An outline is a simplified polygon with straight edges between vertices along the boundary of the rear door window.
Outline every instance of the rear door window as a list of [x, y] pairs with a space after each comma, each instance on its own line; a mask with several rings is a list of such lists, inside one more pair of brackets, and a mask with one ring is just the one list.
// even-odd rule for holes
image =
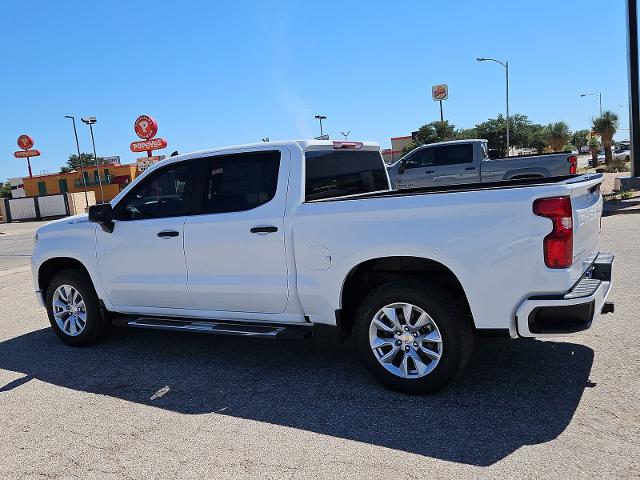
[[434, 152], [434, 160], [436, 165], [449, 165], [467, 163], [471, 163], [473, 160], [473, 144], [461, 144], [459, 145], [451, 145], [441, 146], [433, 148]]
[[281, 151], [261, 151], [217, 156], [209, 159], [205, 173], [204, 195], [201, 213], [215, 213], [238, 212], [253, 209], [270, 201], [275, 195], [277, 188]]
[[379, 151], [327, 150], [305, 152], [305, 166], [306, 170], [305, 197], [307, 201], [380, 191], [389, 189], [388, 180], [385, 167]]

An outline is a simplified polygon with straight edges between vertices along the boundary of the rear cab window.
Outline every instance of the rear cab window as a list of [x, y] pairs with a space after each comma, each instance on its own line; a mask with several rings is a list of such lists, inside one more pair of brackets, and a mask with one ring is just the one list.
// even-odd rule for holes
[[389, 190], [389, 184], [385, 166], [379, 151], [375, 150], [347, 150], [334, 149], [330, 150], [311, 150], [305, 152], [305, 201], [309, 201], [384, 191]]

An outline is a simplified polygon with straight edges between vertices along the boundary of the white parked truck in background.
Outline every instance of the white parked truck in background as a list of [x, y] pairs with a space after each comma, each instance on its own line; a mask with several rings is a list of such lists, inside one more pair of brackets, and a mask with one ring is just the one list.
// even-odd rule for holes
[[284, 141], [225, 148], [172, 157], [149, 168], [108, 204], [92, 206], [88, 214], [55, 221], [39, 228], [31, 266], [38, 299], [46, 308], [53, 331], [66, 343], [78, 346], [93, 343], [103, 335], [109, 323], [125, 324], [129, 327], [244, 335], [261, 337], [306, 336], [312, 326], [324, 324], [352, 334], [366, 367], [385, 385], [404, 392], [431, 392], [449, 383], [465, 367], [476, 332], [502, 333], [512, 338], [553, 336], [587, 330], [600, 313], [613, 309], [606, 301], [610, 288], [613, 256], [599, 252], [602, 175], [596, 174], [558, 179], [530, 179], [496, 185], [392, 191], [378, 145], [358, 142]]
[[517, 156], [501, 158], [492, 158], [486, 140], [476, 139], [434, 143], [416, 148], [398, 161], [388, 167], [389, 175], [393, 186], [397, 189], [491, 182], [522, 179], [554, 177], [559, 177], [576, 174], [577, 164], [577, 156], [571, 152]]

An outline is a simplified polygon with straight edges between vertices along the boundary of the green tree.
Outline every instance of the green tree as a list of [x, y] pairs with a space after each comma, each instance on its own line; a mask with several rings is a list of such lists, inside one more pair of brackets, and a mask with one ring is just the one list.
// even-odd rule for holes
[[461, 140], [474, 139], [478, 138], [478, 133], [475, 127], [473, 128], [463, 129], [457, 130], [455, 138]]
[[[487, 139], [489, 148], [498, 150], [501, 156], [507, 156], [506, 139], [506, 120], [504, 116], [498, 114], [498, 117], [490, 119], [480, 124], [476, 125], [475, 129], [477, 134], [477, 138]], [[530, 134], [530, 128], [532, 124], [526, 115], [522, 114], [515, 114], [509, 118], [510, 136], [510, 147], [527, 147]]]
[[412, 141], [403, 148], [402, 153], [404, 155], [419, 146], [444, 141], [456, 139], [456, 133], [455, 126], [446, 121], [437, 121], [431, 122], [420, 127]]
[[[66, 173], [71, 171], [80, 169], [80, 162], [77, 154], [71, 154], [68, 158], [67, 164], [60, 168], [61, 173]], [[82, 161], [82, 166], [93, 166], [98, 165], [92, 153], [81, 153], [80, 158]], [[102, 162], [104, 158], [98, 157], [98, 162]]]
[[530, 124], [527, 128], [526, 140], [523, 146], [536, 149], [537, 153], [542, 154], [547, 146], [547, 129], [545, 126], [538, 124]]
[[0, 198], [11, 198], [11, 187], [9, 182], [4, 182], [6, 183], [0, 183]]
[[608, 166], [612, 159], [612, 153], [611, 148], [614, 136], [619, 126], [619, 119], [618, 115], [610, 111], [605, 111], [601, 116], [594, 119], [593, 122], [593, 130], [598, 133], [601, 137], [605, 152], [605, 164]]
[[573, 133], [571, 137], [571, 143], [580, 151], [581, 147], [588, 145], [590, 132], [586, 129], [581, 129], [583, 130], [578, 130]]
[[564, 151], [565, 146], [571, 137], [571, 133], [568, 125], [562, 121], [551, 123], [546, 127], [547, 140], [548, 144], [554, 152], [559, 152]]

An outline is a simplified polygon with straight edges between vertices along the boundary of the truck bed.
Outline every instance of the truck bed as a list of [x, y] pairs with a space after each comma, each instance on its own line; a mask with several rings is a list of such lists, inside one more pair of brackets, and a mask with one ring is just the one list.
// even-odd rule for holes
[[557, 183], [570, 184], [604, 177], [600, 172], [595, 174], [575, 175], [570, 175], [559, 177], [550, 177], [509, 180], [495, 182], [477, 183], [428, 187], [420, 187], [369, 193], [365, 194], [322, 199], [307, 201], [310, 202], [318, 202], [339, 201], [370, 198], [391, 197], [401, 197], [405, 196], [455, 192], [489, 190], [533, 187]]

